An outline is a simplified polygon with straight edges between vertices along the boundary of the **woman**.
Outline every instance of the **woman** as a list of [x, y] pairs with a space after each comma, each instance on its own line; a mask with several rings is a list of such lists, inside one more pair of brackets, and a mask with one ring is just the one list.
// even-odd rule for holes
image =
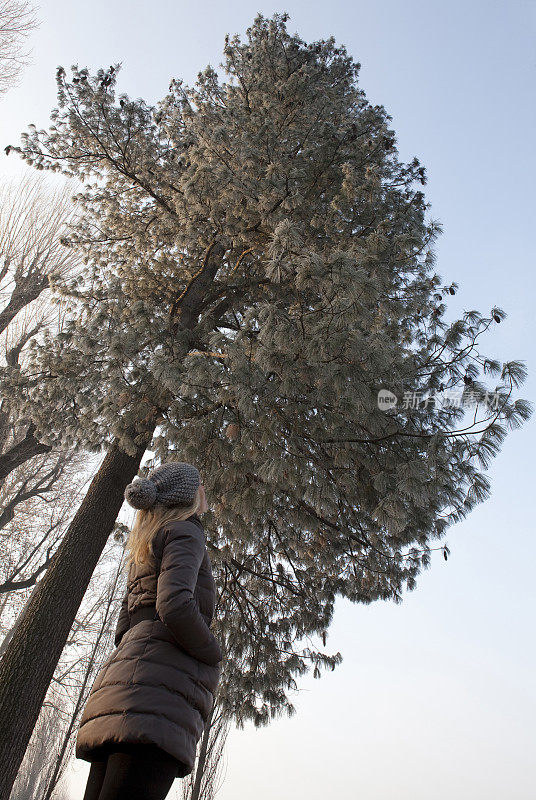
[[145, 480], [137, 478], [125, 488], [125, 500], [139, 511], [127, 542], [128, 583], [117, 624], [114, 650], [97, 675], [81, 719], [76, 742], [76, 757], [92, 762], [83, 800], [164, 800], [175, 777], [184, 777], [193, 771], [197, 744], [209, 715], [220, 676], [221, 649], [209, 626], [214, 615], [216, 593], [203, 527], [198, 515], [208, 509], [198, 470], [192, 465], [182, 462], [168, 462], [153, 470]]

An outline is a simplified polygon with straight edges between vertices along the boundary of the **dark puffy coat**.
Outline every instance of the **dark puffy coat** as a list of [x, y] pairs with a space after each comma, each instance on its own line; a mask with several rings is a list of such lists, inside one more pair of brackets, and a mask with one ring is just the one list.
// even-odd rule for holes
[[[117, 624], [115, 640], [116, 647], [97, 675], [81, 719], [76, 742], [76, 757], [89, 761], [99, 759], [99, 749], [114, 744], [144, 743], [156, 745], [179, 760], [178, 777], [183, 777], [193, 771], [197, 744], [211, 709], [220, 674], [221, 649], [209, 626], [214, 615], [216, 592], [201, 519], [195, 514], [184, 520], [167, 523], [155, 535], [153, 546], [157, 566], [131, 564], [125, 596]], [[155, 604], [161, 620], [146, 619], [129, 628], [129, 617], [136, 609]], [[156, 586], [156, 570], [159, 562], [160, 572]]]

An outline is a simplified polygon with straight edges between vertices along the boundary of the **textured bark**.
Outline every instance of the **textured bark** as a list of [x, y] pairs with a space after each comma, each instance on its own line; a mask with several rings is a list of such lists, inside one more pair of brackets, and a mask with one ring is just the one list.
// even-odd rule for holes
[[56, 667], [88, 585], [124, 500], [124, 489], [137, 473], [143, 455], [152, 438], [154, 427], [147, 432], [147, 442], [139, 446], [135, 456], [130, 456], [121, 450], [116, 441], [112, 444], [45, 575], [33, 591], [24, 613], [20, 618], [0, 664], [0, 800], [9, 800], [11, 790]]

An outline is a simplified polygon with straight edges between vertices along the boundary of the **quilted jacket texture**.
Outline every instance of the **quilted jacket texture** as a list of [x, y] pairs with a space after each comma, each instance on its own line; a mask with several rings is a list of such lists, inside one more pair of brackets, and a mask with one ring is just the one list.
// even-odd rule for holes
[[[187, 519], [168, 523], [155, 534], [153, 549], [157, 562], [156, 566], [130, 564], [127, 589], [116, 627], [115, 648], [100, 670], [94, 682], [80, 722], [76, 743], [76, 757], [89, 761], [100, 758], [99, 749], [118, 743], [122, 745], [143, 743], [156, 745], [180, 761], [177, 776], [184, 777], [193, 771], [197, 744], [211, 709], [220, 676], [221, 648], [209, 627], [214, 614], [216, 590], [201, 520], [196, 513]], [[136, 609], [155, 604], [160, 620], [144, 619], [129, 629], [129, 617]], [[156, 582], [158, 561], [160, 573]]]

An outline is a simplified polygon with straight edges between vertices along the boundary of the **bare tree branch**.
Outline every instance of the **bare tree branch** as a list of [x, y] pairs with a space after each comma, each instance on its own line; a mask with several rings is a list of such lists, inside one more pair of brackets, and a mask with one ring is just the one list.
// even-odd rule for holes
[[3, 0], [0, 4], [0, 94], [6, 93], [9, 88], [16, 86], [22, 68], [27, 65], [27, 58], [30, 53], [23, 53], [20, 49], [22, 41], [39, 25], [39, 21], [34, 17], [34, 8], [28, 2], [15, 0]]

